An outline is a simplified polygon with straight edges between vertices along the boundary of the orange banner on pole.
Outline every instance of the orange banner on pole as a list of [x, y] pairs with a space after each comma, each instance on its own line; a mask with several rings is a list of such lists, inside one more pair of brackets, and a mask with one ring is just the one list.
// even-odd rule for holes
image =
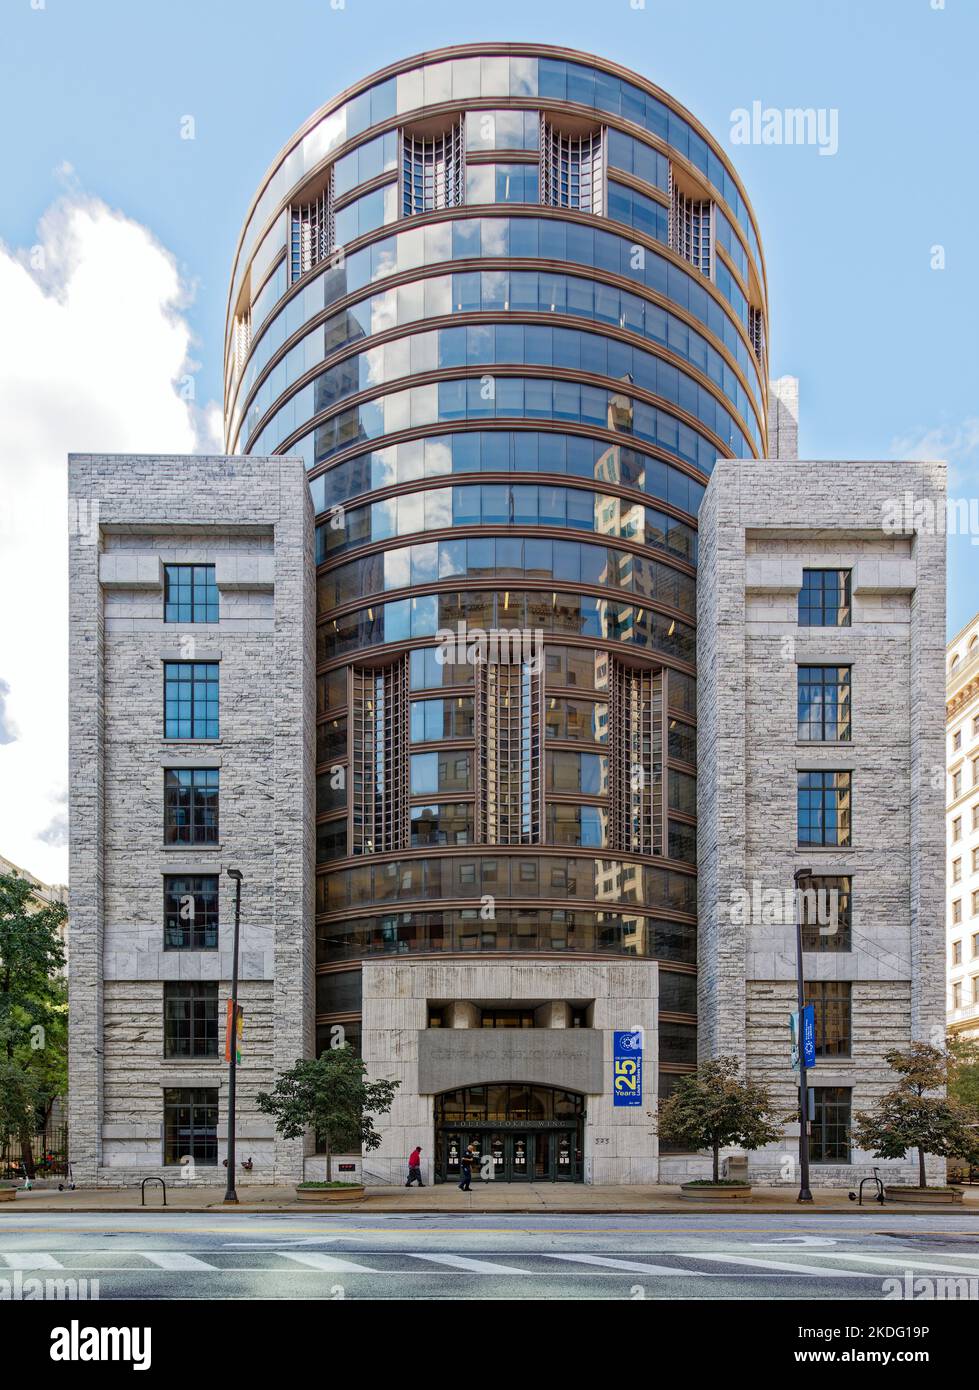
[[[233, 1002], [229, 997], [226, 1007], [226, 1030], [225, 1061], [230, 1063], [231, 1057], [232, 1017]], [[237, 1005], [237, 1026], [234, 1031], [236, 1035], [236, 1065], [241, 1063], [243, 1035], [243, 1006]]]

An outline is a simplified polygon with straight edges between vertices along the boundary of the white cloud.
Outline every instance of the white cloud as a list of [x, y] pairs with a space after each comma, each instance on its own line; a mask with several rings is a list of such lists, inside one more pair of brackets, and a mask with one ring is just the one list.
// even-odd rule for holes
[[0, 744], [0, 853], [49, 882], [67, 880], [63, 801], [67, 775], [67, 547], [66, 458], [68, 452], [220, 452], [219, 410], [185, 399], [195, 366], [191, 353], [194, 337], [184, 314], [192, 296], [171, 255], [146, 228], [73, 188], [43, 215], [35, 247], [15, 252], [0, 244], [0, 412], [4, 434], [0, 463], [0, 665], [6, 686], [3, 723], [16, 729], [16, 740]]
[[945, 460], [948, 464], [948, 487], [950, 494], [960, 491], [970, 483], [975, 486], [975, 471], [979, 462], [979, 417], [969, 417], [955, 424], [937, 425], [919, 432], [892, 440], [890, 456], [899, 460], [918, 461]]

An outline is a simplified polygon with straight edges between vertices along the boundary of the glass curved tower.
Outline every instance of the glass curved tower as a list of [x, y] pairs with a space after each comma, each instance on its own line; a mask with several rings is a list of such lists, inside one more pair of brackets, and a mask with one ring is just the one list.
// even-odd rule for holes
[[[407, 59], [360, 81], [312, 115], [274, 161], [249, 210], [235, 256], [226, 325], [225, 428], [228, 453], [303, 457], [317, 516], [317, 786], [316, 871], [317, 1047], [343, 1036], [368, 1054], [361, 985], [364, 962], [443, 963], [457, 974], [397, 986], [425, 1011], [417, 1029], [628, 1029], [640, 1021], [613, 1003], [638, 997], [628, 965], [655, 961], [655, 1036], [643, 1040], [661, 1094], [696, 1061], [696, 586], [698, 505], [716, 459], [767, 456], [767, 285], [757, 226], [742, 185], [722, 149], [695, 118], [647, 80], [603, 59], [539, 44], [459, 46]], [[403, 1140], [429, 1123], [436, 1176], [450, 1176], [461, 1145], [482, 1142], [503, 1176], [581, 1176], [585, 1116], [602, 1115], [594, 1083], [573, 1085], [554, 1059], [505, 1063], [490, 1043], [468, 1073], [427, 1060], [404, 1089]], [[474, 958], [537, 972], [508, 978], [508, 994], [470, 973]]]

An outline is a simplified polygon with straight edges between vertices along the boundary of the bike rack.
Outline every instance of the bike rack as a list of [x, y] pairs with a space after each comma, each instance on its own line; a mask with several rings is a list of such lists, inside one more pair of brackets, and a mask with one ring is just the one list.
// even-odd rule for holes
[[872, 1176], [861, 1179], [858, 1186], [858, 1194], [851, 1191], [848, 1194], [849, 1200], [858, 1202], [858, 1205], [862, 1206], [862, 1189], [864, 1184], [871, 1181], [875, 1182], [877, 1188], [877, 1192], [874, 1200], [881, 1205], [885, 1205], [884, 1189], [884, 1185], [879, 1176], [879, 1168], [875, 1167]]
[[152, 1182], [159, 1182], [163, 1191], [163, 1207], [167, 1205], [166, 1183], [162, 1178], [152, 1177], [147, 1177], [142, 1180], [141, 1185], [141, 1206], [145, 1206], [145, 1188], [147, 1183]]

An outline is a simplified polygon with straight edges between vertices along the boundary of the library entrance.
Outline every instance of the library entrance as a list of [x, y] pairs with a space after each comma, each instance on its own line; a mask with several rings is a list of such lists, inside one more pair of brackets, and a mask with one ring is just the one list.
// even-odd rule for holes
[[472, 1181], [530, 1182], [583, 1181], [582, 1141], [585, 1113], [583, 1096], [578, 1093], [516, 1083], [501, 1083], [462, 1088], [435, 1097], [436, 1182], [459, 1182], [462, 1157], [468, 1151], [472, 1158]]

